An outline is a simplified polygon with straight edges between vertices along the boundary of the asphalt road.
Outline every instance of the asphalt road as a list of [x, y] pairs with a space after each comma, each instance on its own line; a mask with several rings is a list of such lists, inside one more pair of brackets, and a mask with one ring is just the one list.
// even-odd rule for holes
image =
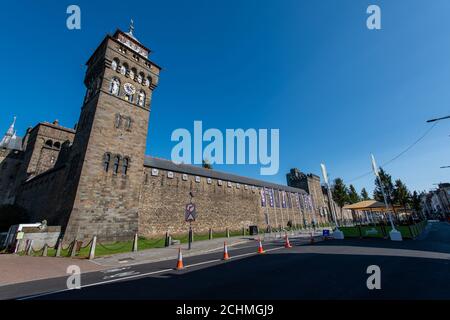
[[[232, 259], [225, 262], [220, 260], [221, 252], [186, 258], [183, 263], [188, 267], [181, 271], [174, 270], [176, 261], [165, 261], [126, 267], [100, 272], [94, 272], [81, 275], [81, 289], [65, 290], [67, 277], [29, 282], [15, 285], [0, 287], [0, 298], [53, 299], [232, 299], [425, 299], [450, 299], [450, 223], [432, 223], [420, 239], [395, 242], [387, 240], [364, 239], [323, 241], [312, 244], [297, 240], [292, 240], [293, 248], [286, 250], [278, 240], [265, 244], [266, 254], [260, 255], [256, 254], [257, 243], [245, 244], [229, 250]], [[369, 265], [378, 265], [381, 271], [381, 290], [368, 290], [366, 283], [369, 276], [366, 271]]]

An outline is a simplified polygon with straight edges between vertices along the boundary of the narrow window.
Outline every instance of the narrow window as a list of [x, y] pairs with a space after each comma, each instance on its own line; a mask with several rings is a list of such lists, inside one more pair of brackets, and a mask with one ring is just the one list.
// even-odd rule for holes
[[129, 160], [128, 158], [124, 158], [123, 160], [122, 167], [122, 171], [123, 175], [127, 175], [128, 168], [129, 164]]
[[51, 147], [53, 146], [53, 144], [52, 140], [48, 140], [45, 142], [46, 146]]
[[56, 149], [60, 149], [60, 142], [56, 142], [55, 141], [54, 146]]
[[113, 173], [116, 174], [118, 173], [119, 167], [120, 157], [118, 156], [117, 155], [114, 159]]
[[126, 130], [129, 130], [127, 131], [131, 130], [131, 125], [132, 121], [130, 117], [127, 117], [125, 121], [125, 126]]
[[115, 128], [119, 128], [121, 124], [122, 116], [120, 114], [116, 114], [115, 119]]
[[110, 163], [110, 157], [111, 157], [109, 153], [106, 153], [104, 156], [104, 171], [107, 172], [108, 172], [109, 167]]
[[110, 93], [117, 96], [118, 94], [119, 96], [120, 82], [117, 78], [113, 78], [111, 81], [110, 88]]

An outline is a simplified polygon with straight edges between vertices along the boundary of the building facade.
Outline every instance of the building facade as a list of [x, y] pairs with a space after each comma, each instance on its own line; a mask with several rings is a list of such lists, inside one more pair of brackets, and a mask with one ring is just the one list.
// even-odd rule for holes
[[[112, 35], [107, 35], [86, 63], [87, 68], [84, 81], [86, 92], [76, 128], [72, 129], [61, 126], [57, 120], [52, 123], [43, 122], [28, 130], [22, 139], [15, 134], [13, 123], [0, 144], [0, 202], [19, 205], [30, 213], [33, 221], [47, 220], [49, 225], [61, 225], [65, 242], [90, 239], [94, 235], [105, 241], [130, 240], [136, 234], [147, 237], [158, 236], [166, 232], [176, 233], [186, 231], [187, 225], [184, 219], [184, 208], [189, 199], [189, 193], [193, 193], [198, 215], [193, 227], [199, 232], [215, 229], [236, 229], [253, 225], [263, 228], [268, 226], [300, 224], [313, 214], [302, 207], [302, 195], [307, 194], [303, 188], [279, 185], [188, 165], [176, 165], [170, 161], [145, 156], [147, 136], [153, 91], [158, 87], [161, 68], [149, 58], [151, 51], [135, 38], [132, 25], [128, 33], [118, 30]], [[272, 190], [271, 195], [284, 199], [277, 204], [266, 201], [266, 190]], [[323, 199], [318, 196], [316, 189], [306, 189], [314, 194], [314, 206], [323, 207]]]

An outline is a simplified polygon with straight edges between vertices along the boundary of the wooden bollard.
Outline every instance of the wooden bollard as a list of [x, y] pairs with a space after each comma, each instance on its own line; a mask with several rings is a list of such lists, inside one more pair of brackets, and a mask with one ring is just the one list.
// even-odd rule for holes
[[30, 240], [29, 243], [26, 254], [29, 255], [33, 254], [32, 253], [32, 250], [33, 240]]
[[70, 257], [74, 257], [76, 254], [76, 248], [77, 242], [76, 238], [73, 242], [71, 250]]
[[226, 228], [226, 237], [229, 238], [230, 237], [229, 228]]
[[137, 252], [138, 250], [138, 234], [136, 233], [134, 237], [133, 245], [132, 250], [133, 252]]
[[209, 240], [211, 240], [213, 239], [213, 233], [211, 227], [209, 230], [209, 236], [208, 234]]
[[92, 241], [89, 253], [89, 260], [91, 260], [95, 258], [95, 254], [96, 246], [97, 236], [94, 236]]

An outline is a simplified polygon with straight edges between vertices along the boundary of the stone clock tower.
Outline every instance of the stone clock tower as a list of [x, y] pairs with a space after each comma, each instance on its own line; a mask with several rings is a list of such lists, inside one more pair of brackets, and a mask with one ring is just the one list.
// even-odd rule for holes
[[63, 194], [68, 198], [62, 199], [61, 212], [66, 217], [63, 225], [67, 224], [63, 241], [86, 240], [96, 234], [101, 241], [131, 240], [138, 228], [138, 212], [140, 191], [142, 182], [148, 125], [152, 93], [158, 83], [160, 67], [149, 60], [150, 50], [140, 43], [133, 34], [134, 29], [132, 21], [129, 32], [116, 31], [112, 37], [108, 34], [87, 62], [87, 69], [84, 82], [87, 88], [67, 169], [67, 180]]

